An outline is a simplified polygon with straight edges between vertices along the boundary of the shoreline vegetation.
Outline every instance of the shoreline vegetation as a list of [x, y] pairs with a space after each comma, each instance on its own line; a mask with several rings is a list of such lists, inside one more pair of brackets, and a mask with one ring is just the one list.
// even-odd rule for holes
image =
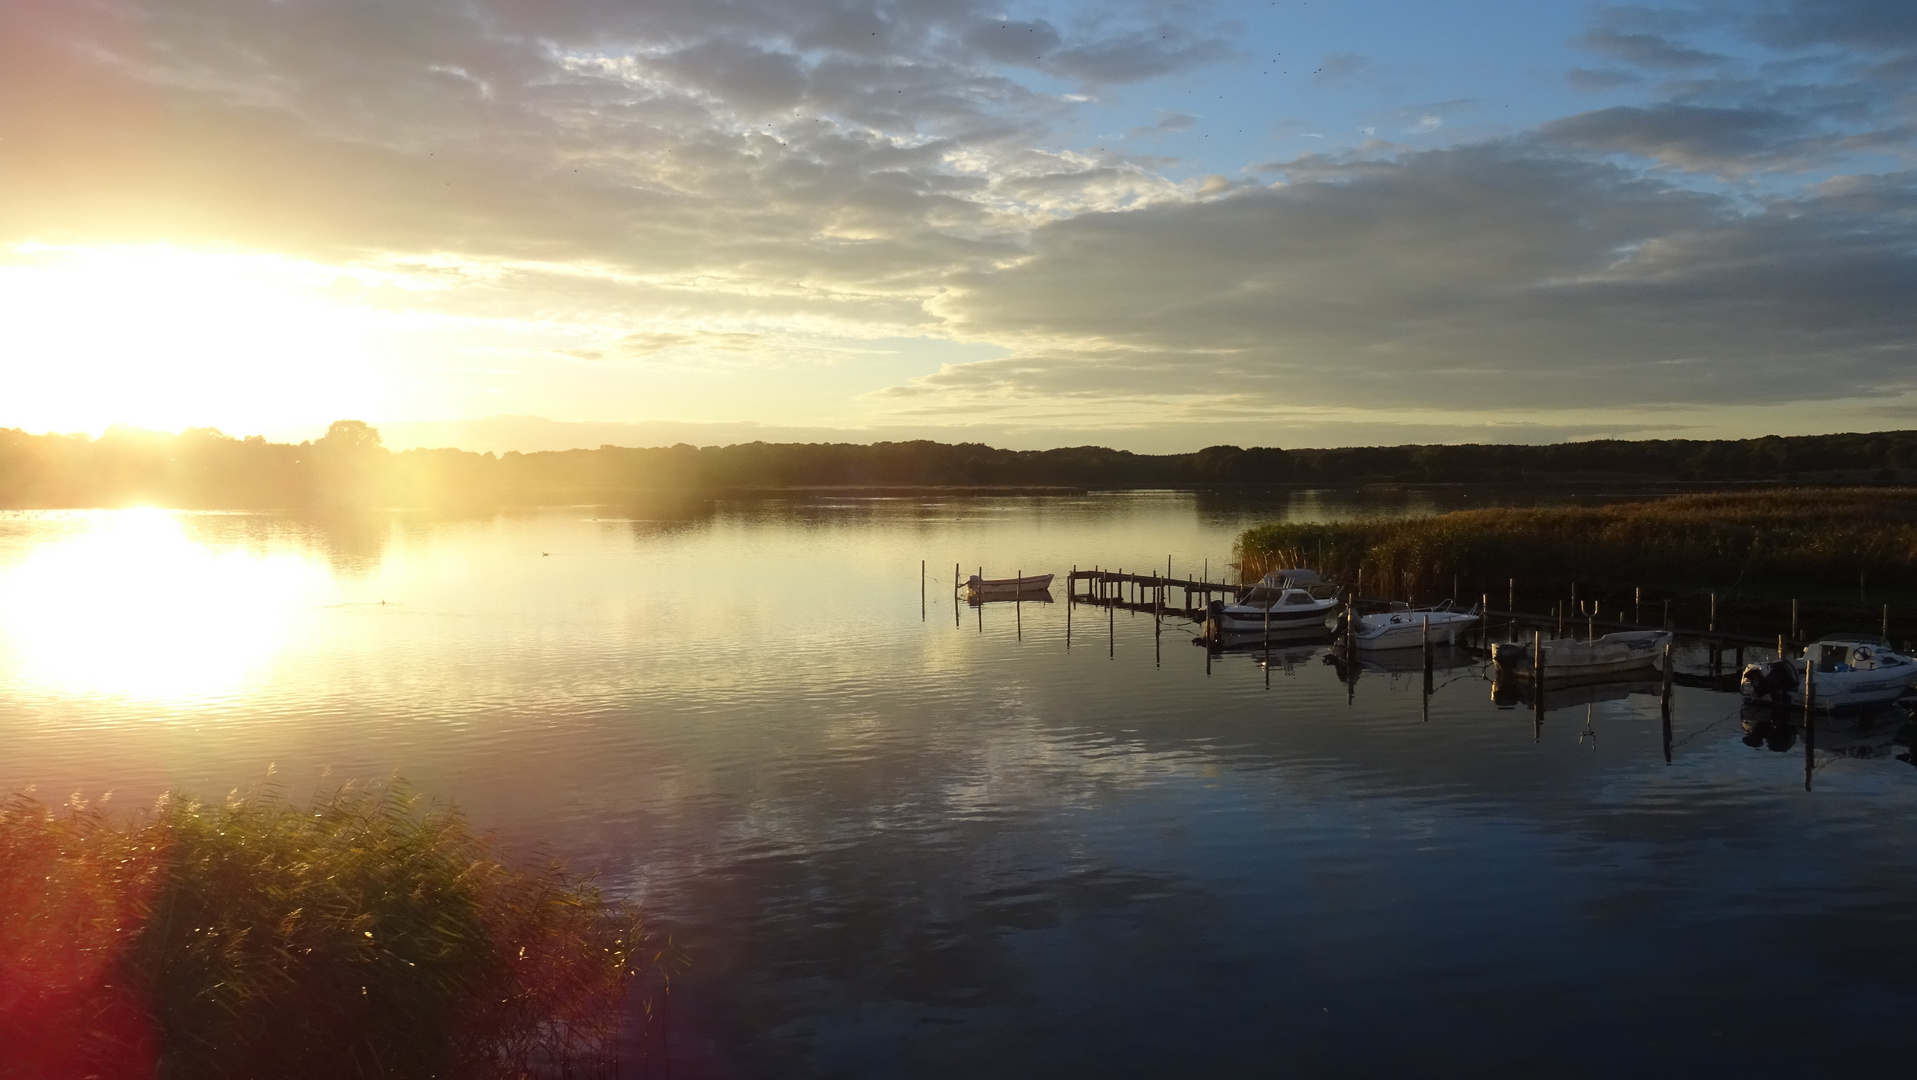
[[1857, 487], [1721, 492], [1597, 506], [1467, 510], [1407, 519], [1260, 526], [1241, 533], [1235, 548], [1240, 573], [1249, 582], [1280, 566], [1306, 566], [1358, 587], [1367, 596], [1425, 603], [1449, 598], [1468, 604], [1488, 595], [1492, 608], [1505, 608], [1514, 578], [1518, 610], [1546, 613], [1571, 594], [1602, 605], [1606, 620], [1636, 603], [1641, 588], [1646, 622], [1657, 622], [1668, 598], [1685, 626], [1705, 627], [1713, 594], [1720, 628], [1739, 621], [1771, 633], [1788, 625], [1787, 604], [1799, 600], [1805, 621], [1827, 630], [1878, 628], [1881, 604], [1908, 613], [1917, 601], [1917, 487]]
[[923, 441], [858, 444], [736, 444], [731, 446], [591, 449], [498, 455], [451, 449], [387, 450], [373, 426], [349, 420], [336, 422], [322, 439], [291, 445], [197, 428], [175, 434], [117, 427], [98, 437], [0, 429], [0, 508], [41, 509], [154, 505], [188, 509], [281, 509], [343, 507], [466, 507], [571, 503], [821, 490], [994, 492], [1048, 494], [1096, 489], [1357, 486], [1381, 484], [1754, 483], [1872, 484], [1917, 482], [1917, 431], [1725, 440], [1608, 440], [1540, 445], [1421, 445], [1311, 449], [1211, 447], [1189, 454], [1138, 454], [1088, 445], [1032, 452]]
[[493, 1080], [551, 1075], [614, 1076], [634, 1001], [647, 1013], [675, 960], [646, 930], [637, 913], [556, 865], [510, 868], [454, 810], [426, 810], [405, 790], [346, 788], [300, 808], [269, 791], [211, 803], [174, 795], [131, 815], [113, 815], [97, 804], [51, 809], [23, 794], [0, 806], [0, 1046], [19, 1075], [117, 1078], [424, 1077]]

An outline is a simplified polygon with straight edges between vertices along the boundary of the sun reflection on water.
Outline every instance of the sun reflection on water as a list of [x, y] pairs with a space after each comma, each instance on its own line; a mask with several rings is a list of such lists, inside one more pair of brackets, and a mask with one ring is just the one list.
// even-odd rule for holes
[[48, 692], [162, 702], [182, 702], [231, 695], [268, 669], [315, 605], [333, 598], [333, 581], [323, 564], [284, 550], [262, 551], [203, 543], [189, 536], [180, 515], [162, 510], [136, 509], [87, 513], [90, 526], [59, 540], [37, 546], [11, 566], [0, 567], [0, 683], [23, 683]]

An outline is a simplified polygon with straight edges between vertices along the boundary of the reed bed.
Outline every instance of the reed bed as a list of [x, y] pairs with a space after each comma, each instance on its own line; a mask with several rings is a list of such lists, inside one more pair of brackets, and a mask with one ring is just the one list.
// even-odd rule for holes
[[509, 868], [455, 810], [421, 810], [417, 798], [402, 791], [346, 789], [300, 808], [269, 792], [212, 803], [176, 796], [129, 817], [78, 804], [55, 810], [22, 795], [0, 809], [0, 1045], [15, 1075], [45, 1077], [274, 1078], [509, 1078], [616, 1075], [618, 1043], [636, 978], [657, 987], [670, 968], [670, 953], [649, 938], [636, 912], [555, 865]]
[[1283, 566], [1309, 566], [1359, 586], [1370, 595], [1429, 599], [1448, 594], [1455, 580], [1468, 597], [1487, 592], [1502, 602], [1508, 579], [1517, 578], [1525, 591], [1558, 590], [1571, 583], [1612, 591], [1642, 586], [1680, 593], [1715, 592], [1726, 598], [1823, 597], [1827, 602], [1850, 598], [1870, 583], [1877, 599], [1910, 593], [1917, 569], [1917, 488], [1844, 488], [1705, 494], [1607, 506], [1472, 510], [1404, 520], [1268, 525], [1243, 532], [1237, 543], [1237, 562], [1246, 581]]

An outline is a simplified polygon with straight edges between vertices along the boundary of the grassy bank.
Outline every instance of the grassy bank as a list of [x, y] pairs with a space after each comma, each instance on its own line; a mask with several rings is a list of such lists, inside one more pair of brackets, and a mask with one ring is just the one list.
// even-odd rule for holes
[[1510, 578], [1517, 578], [1520, 608], [1545, 611], [1577, 585], [1581, 597], [1606, 600], [1608, 613], [1616, 613], [1640, 586], [1648, 599], [1676, 599], [1688, 616], [1700, 615], [1706, 594], [1718, 593], [1721, 613], [1740, 611], [1775, 622], [1772, 612], [1795, 597], [1814, 605], [1820, 619], [1876, 626], [1872, 611], [1883, 602], [1917, 613], [1917, 488], [1843, 488], [1695, 495], [1611, 506], [1473, 510], [1397, 521], [1267, 525], [1244, 532], [1236, 543], [1240, 571], [1249, 581], [1280, 566], [1309, 565], [1362, 588], [1365, 594], [1423, 600], [1443, 598], [1455, 587], [1465, 600], [1489, 593], [1496, 607], [1504, 607]]
[[616, 1048], [634, 978], [661, 976], [664, 961], [634, 913], [555, 866], [519, 870], [503, 864], [455, 811], [421, 812], [409, 796], [348, 790], [301, 808], [268, 794], [213, 804], [176, 796], [131, 817], [72, 806], [56, 811], [21, 796], [0, 809], [0, 1048], [19, 1075], [58, 1077], [406, 1077], [483, 1078], [614, 1075]]

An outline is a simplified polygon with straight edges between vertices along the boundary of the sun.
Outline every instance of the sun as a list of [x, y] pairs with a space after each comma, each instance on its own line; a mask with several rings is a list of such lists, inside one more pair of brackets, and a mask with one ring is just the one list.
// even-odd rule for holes
[[378, 313], [355, 301], [352, 272], [277, 255], [198, 251], [163, 245], [71, 247], [23, 243], [0, 253], [0, 354], [12, 359], [0, 367], [0, 392], [13, 403], [8, 421], [42, 430], [99, 431], [116, 422], [169, 430], [190, 426], [222, 426], [247, 431], [276, 428], [331, 416], [377, 413], [385, 399], [377, 333]]

